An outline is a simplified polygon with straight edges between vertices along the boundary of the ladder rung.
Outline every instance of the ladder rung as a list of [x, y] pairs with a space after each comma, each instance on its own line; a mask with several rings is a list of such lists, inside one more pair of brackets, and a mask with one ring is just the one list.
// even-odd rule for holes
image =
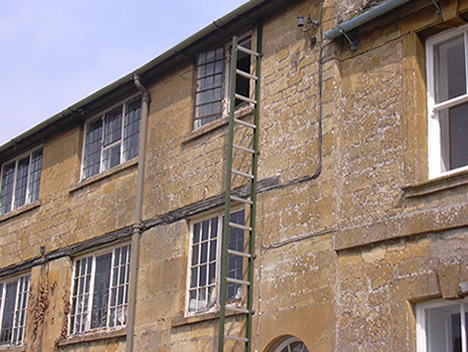
[[239, 119], [234, 118], [234, 122], [238, 123], [247, 127], [249, 127], [255, 129], [256, 127], [256, 125]]
[[227, 253], [233, 255], [247, 258], [251, 258], [251, 255], [248, 253], [237, 251], [229, 249], [228, 249]]
[[230, 305], [226, 305], [226, 310], [242, 313], [248, 314], [249, 312], [249, 310], [244, 308], [237, 307]]
[[241, 285], [248, 285], [246, 286], [250, 285], [250, 282], [245, 280], [243, 280], [227, 277], [226, 280], [227, 282]]
[[250, 174], [242, 172], [242, 171], [237, 170], [233, 169], [232, 172], [233, 173], [237, 175], [252, 179], [254, 179], [254, 176]]
[[257, 101], [253, 99], [249, 98], [239, 94], [235, 94], [235, 98], [252, 104], [257, 104]]
[[231, 195], [231, 200], [241, 202], [243, 203], [252, 205], [254, 203], [251, 200], [247, 199], [245, 199]]
[[254, 149], [245, 147], [240, 145], [234, 144], [233, 145], [234, 148], [242, 150], [246, 152], [251, 152], [249, 153], [255, 154], [255, 150]]
[[246, 48], [239, 45], [237, 46], [238, 50], [253, 56], [257, 56], [258, 58], [259, 54], [251, 50]]
[[242, 70], [238, 69], [236, 69], [236, 73], [239, 75], [249, 79], [256, 80], [258, 80], [258, 77]]
[[229, 339], [231, 340], [243, 342], [247, 343], [249, 340], [246, 338], [233, 336], [225, 335], [224, 337], [225, 339]]
[[251, 227], [244, 225], [231, 222], [229, 222], [229, 226], [235, 228], [240, 229], [246, 231], [251, 231], [252, 229]]

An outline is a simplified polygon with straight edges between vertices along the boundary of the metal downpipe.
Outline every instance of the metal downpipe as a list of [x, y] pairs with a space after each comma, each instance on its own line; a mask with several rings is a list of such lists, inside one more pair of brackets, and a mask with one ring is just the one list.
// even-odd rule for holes
[[139, 75], [135, 73], [133, 80], [136, 87], [142, 94], [142, 107], [140, 124], [139, 147], [139, 157], [137, 175], [137, 180], [136, 201], [134, 222], [131, 243], [130, 283], [129, 284], [129, 299], [127, 315], [126, 350], [126, 352], [131, 352], [133, 349], [133, 342], [135, 323], [136, 294], [137, 288], [137, 281], [139, 254], [139, 241], [142, 230], [141, 221], [142, 223], [142, 213], [144, 181], [146, 146], [146, 139], [147, 131], [150, 96], [148, 91], [141, 83]]

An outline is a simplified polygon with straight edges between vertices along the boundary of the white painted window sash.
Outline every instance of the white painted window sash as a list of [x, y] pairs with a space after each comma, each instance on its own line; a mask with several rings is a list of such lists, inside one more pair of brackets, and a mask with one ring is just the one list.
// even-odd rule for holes
[[[128, 288], [127, 271], [129, 271], [130, 262], [129, 257], [131, 252], [130, 245], [128, 244], [119, 247], [114, 247], [111, 251], [107, 250], [101, 251], [76, 259], [73, 268], [73, 281], [70, 302], [75, 304], [75, 311], [69, 314], [69, 329], [71, 335], [80, 334], [96, 331], [109, 329], [111, 325], [110, 323], [111, 297], [113, 285], [112, 279], [115, 269], [120, 276], [120, 270], [124, 270], [124, 282], [121, 286], [117, 281], [117, 288], [124, 285], [124, 298], [127, 297], [127, 302], [122, 304], [122, 317], [126, 313], [125, 308], [128, 304], [128, 298], [127, 294]], [[98, 328], [91, 328], [91, 322], [93, 310], [94, 291], [96, 274], [96, 267], [97, 257], [111, 253], [111, 266], [109, 272], [108, 302], [106, 302], [107, 310], [107, 316], [106, 325]], [[75, 284], [79, 285], [81, 280], [76, 280], [77, 275], [82, 276], [81, 265], [78, 266], [78, 274], [76, 271], [76, 262], [84, 260], [86, 261], [84, 272], [86, 274], [88, 267], [88, 258], [92, 258], [91, 262], [90, 281], [88, 295], [84, 294], [80, 298], [77, 290], [77, 297], [74, 302], [73, 290]], [[116, 256], [116, 249], [120, 249], [121, 256], [124, 249], [127, 254], [127, 260], [123, 265], [119, 262], [116, 268], [115, 266]], [[71, 324], [73, 314], [75, 326], [78, 313], [80, 315], [79, 332]], [[85, 328], [81, 331], [82, 319], [83, 314], [86, 314]], [[87, 310], [80, 311], [79, 306], [84, 307], [85, 300], [88, 303]], [[125, 324], [119, 324], [115, 323], [113, 329], [127, 325]], [[114, 320], [117, 319], [117, 315], [115, 315]], [[86, 280], [85, 275], [83, 280]]]
[[[222, 249], [222, 244], [224, 240], [223, 225], [224, 212], [218, 211], [190, 221], [189, 232], [190, 230], [188, 267], [186, 283], [186, 307], [185, 316], [192, 316], [215, 311], [219, 309], [221, 265]], [[210, 309], [204, 310], [198, 310], [200, 286], [198, 284], [200, 276], [200, 270], [197, 271], [197, 284], [192, 288], [190, 287], [191, 281], [191, 270], [196, 266], [200, 267], [201, 249], [201, 245], [198, 253], [197, 264], [192, 266], [194, 231], [194, 224], [200, 224], [209, 219], [209, 225], [208, 236], [212, 235], [211, 234], [212, 219], [217, 218], [217, 227], [215, 269], [215, 285], [216, 302], [215, 306]], [[191, 311], [190, 308], [190, 293], [193, 291], [197, 291], [196, 300], [197, 298], [197, 306], [195, 310]], [[242, 211], [244, 208], [235, 206], [231, 211], [231, 215]], [[211, 248], [209, 246], [207, 256], [207, 262], [210, 263], [209, 257]], [[209, 282], [209, 264], [208, 264], [207, 273], [207, 282]], [[200, 231], [200, 238], [198, 243], [202, 243], [202, 231]], [[214, 285], [208, 283], [205, 287], [210, 287]], [[209, 297], [205, 297], [205, 299], [209, 304]], [[207, 295], [209, 294], [209, 290], [207, 288]], [[211, 240], [209, 237], [207, 241]]]
[[[468, 102], [468, 24], [463, 26], [446, 31], [430, 38], [426, 41], [426, 66], [427, 88], [428, 125], [428, 154], [429, 178], [434, 178], [439, 176], [446, 175], [463, 170], [468, 169], [468, 166], [446, 171], [443, 171], [441, 166], [442, 160], [441, 133], [441, 120], [440, 115], [441, 111], [463, 104]], [[466, 85], [465, 94], [436, 104], [435, 98], [435, 77], [434, 46], [463, 33], [464, 40]]]
[[[4, 167], [9, 164], [14, 163], [14, 171], [12, 189], [11, 205], [9, 210], [5, 214], [10, 212], [25, 205], [30, 204], [29, 198], [31, 192], [30, 185], [30, 179], [32, 171], [31, 166], [32, 168], [33, 153], [37, 152], [43, 148], [42, 146], [26, 153], [22, 154], [18, 157], [12, 160], [6, 162], [1, 165], [0, 174], [0, 193], [1, 195], [4, 186], [3, 183]], [[16, 198], [16, 190], [18, 171], [18, 166], [20, 161], [29, 157], [28, 170], [26, 182], [26, 190], [24, 204], [18, 207], [15, 206]], [[42, 166], [40, 171], [42, 173]]]
[[[221, 118], [228, 116], [230, 112], [230, 89], [231, 79], [230, 75], [231, 71], [230, 68], [231, 62], [232, 40], [224, 44], [224, 62], [223, 74], [221, 89]], [[252, 31], [249, 31], [238, 37], [238, 43], [240, 43], [246, 39], [250, 37], [251, 39], [251, 46], [254, 46]], [[205, 118], [210, 118], [206, 117], [197, 118], [195, 110], [194, 112], [194, 129], [200, 128], [202, 126], [201, 121]], [[253, 97], [254, 91], [253, 86], [250, 86], [250, 95], [249, 99]], [[254, 62], [255, 61], [251, 60], [251, 70], [252, 72]], [[197, 62], [196, 68], [198, 68], [198, 64]], [[198, 71], [197, 73], [197, 80], [198, 78]], [[203, 52], [211, 51], [207, 50]], [[194, 105], [196, 108], [196, 103]], [[223, 47], [222, 45], [219, 48]]]
[[[119, 165], [125, 162], [125, 156], [124, 152], [125, 144], [124, 142], [125, 132], [126, 106], [135, 98], [139, 96], [139, 94], [134, 94], [129, 98], [122, 103], [120, 102], [116, 104], [105, 110], [99, 114], [92, 117], [85, 122], [85, 126], [84, 130], [82, 154], [81, 173], [80, 179], [83, 180], [91, 176], [86, 176], [84, 173], [84, 165], [86, 153], [87, 143], [86, 137], [87, 135], [90, 123], [98, 118], [102, 121], [102, 131], [100, 141], [101, 148], [100, 152], [99, 161], [99, 170], [97, 174], [101, 173], [106, 170], [104, 168], [104, 151], [107, 150], [120, 143], [121, 145], [120, 152]], [[121, 131], [119, 140], [116, 141], [104, 147], [105, 127], [105, 117], [107, 113], [120, 106], [121, 108]]]
[[[30, 278], [29, 275], [24, 275], [19, 277], [2, 282], [2, 292], [0, 292], [0, 330], [3, 323], [6, 297], [6, 288], [8, 283], [16, 282], [17, 284], [16, 290], [12, 325], [11, 328], [11, 332], [10, 343], [2, 346], [10, 346], [19, 345], [24, 342], [25, 327], [26, 319], [27, 306], [29, 291], [29, 282]], [[22, 314], [21, 314], [23, 302], [26, 308], [23, 316]], [[20, 320], [19, 324], [17, 321], [17, 317], [19, 315]], [[19, 330], [23, 328], [20, 335]], [[24, 322], [21, 320], [24, 315]], [[21, 281], [23, 281], [23, 286], [21, 285]], [[21, 291], [21, 286], [23, 288]]]
[[[428, 347], [428, 331], [430, 331], [430, 327], [427, 323], [427, 312], [432, 309], [440, 307], [450, 306], [454, 305], [454, 302], [446, 300], [438, 300], [431, 302], [418, 304], [416, 307], [416, 342], [417, 352], [440, 352], [438, 351], [433, 351], [429, 345]], [[468, 297], [463, 299], [459, 300], [458, 311], [460, 314], [460, 330], [461, 336], [462, 352], [468, 352], [468, 342], [466, 339], [467, 323], [465, 316], [465, 309], [464, 305], [468, 303]], [[446, 331], [446, 336], [450, 335]]]
[[1, 330], [1, 326], [3, 325], [4, 309], [4, 308], [6, 297], [5, 298], [6, 292], [6, 282], [2, 282], [2, 291], [0, 295], [0, 300], [1, 298], [0, 305], [0, 332]]

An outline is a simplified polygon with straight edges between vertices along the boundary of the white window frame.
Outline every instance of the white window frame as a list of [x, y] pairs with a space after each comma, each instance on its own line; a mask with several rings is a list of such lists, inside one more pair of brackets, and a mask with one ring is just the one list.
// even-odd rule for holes
[[466, 339], [466, 331], [468, 328], [468, 323], [465, 318], [465, 314], [464, 305], [468, 303], [468, 296], [463, 299], [450, 301], [451, 300], [439, 300], [418, 304], [416, 307], [416, 324], [417, 352], [440, 352], [438, 351], [432, 351], [430, 347], [427, 342], [427, 330], [428, 328], [426, 318], [426, 311], [434, 308], [452, 306], [459, 305], [461, 316], [460, 320], [461, 322], [461, 332], [462, 348], [462, 352], [468, 352], [468, 342]]
[[[129, 296], [130, 268], [130, 263], [131, 247], [130, 243], [125, 243], [109, 248], [102, 249], [91, 253], [84, 254], [76, 258], [73, 262], [73, 270], [70, 297], [70, 312], [68, 315], [68, 331], [70, 336], [81, 335], [95, 332], [117, 330], [125, 327], [127, 320], [127, 313]], [[91, 320], [93, 312], [93, 300], [96, 272], [96, 258], [110, 253], [112, 254], [109, 276], [109, 281], [106, 325], [102, 327], [91, 328]], [[75, 282], [80, 282], [80, 280], [75, 280], [77, 274], [76, 270], [77, 262], [88, 258], [92, 258], [89, 288], [87, 295], [87, 299], [83, 300], [77, 291], [76, 299], [82, 301], [77, 304], [74, 301]], [[121, 306], [124, 307], [124, 323], [120, 324], [115, 323], [114, 326], [110, 326], [111, 303], [110, 305], [112, 288], [123, 286], [125, 301]], [[114, 275], [115, 265], [115, 250], [128, 248], [126, 263], [124, 266], [126, 281], [121, 285], [114, 286], [112, 280]], [[84, 329], [76, 329], [72, 325], [74, 317], [81, 314], [86, 315]], [[80, 311], [79, 304], [86, 304], [87, 310]], [[119, 268], [123, 267], [120, 264]], [[116, 307], [121, 305], [116, 304]]]
[[[461, 105], [468, 102], [468, 24], [457, 28], [448, 30], [428, 38], [426, 42], [426, 59], [427, 93], [428, 119], [428, 152], [429, 178], [434, 178], [439, 176], [451, 174], [463, 170], [468, 170], [468, 165], [447, 171], [443, 171], [441, 165], [442, 152], [441, 141], [441, 125], [440, 112], [446, 109]], [[434, 46], [461, 34], [464, 34], [465, 59], [466, 81], [465, 94], [456, 97], [436, 104], [435, 70], [434, 53]]]
[[[221, 116], [218, 118], [204, 124], [198, 123], [198, 121], [202, 121], [204, 118], [198, 119], [196, 117], [196, 96], [197, 92], [195, 92], [194, 111], [193, 129], [195, 130], [214, 121], [218, 120], [229, 115], [230, 109], [230, 96], [229, 92], [231, 79], [230, 74], [231, 55], [232, 45], [232, 40], [221, 46], [212, 48], [208, 50], [201, 51], [199, 54], [218, 49], [223, 48], [224, 52], [224, 63], [222, 83]], [[238, 37], [238, 42], [240, 43], [246, 39], [250, 38], [251, 44], [251, 50], [255, 50], [254, 49], [255, 44], [253, 38], [253, 31], [248, 31]], [[249, 90], [250, 99], [253, 95], [253, 88], [252, 85]], [[195, 76], [197, 82], [198, 79], [198, 73], [196, 69]], [[251, 70], [255, 69], [254, 68], [254, 62], [251, 62]], [[196, 67], [198, 69], [198, 56], [197, 54]]]
[[[40, 185], [42, 173], [43, 159], [43, 145], [40, 146], [20, 155], [13, 159], [11, 159], [4, 163], [0, 165], [1, 169], [0, 170], [0, 216], [7, 214], [16, 209], [20, 208], [36, 201], [37, 200], [31, 201], [30, 197], [31, 197], [30, 181], [31, 175], [32, 157], [33, 153], [40, 151], [42, 152], [41, 161], [41, 165], [39, 179], [38, 194], [37, 196], [39, 200]], [[1, 196], [3, 193], [3, 186], [4, 167], [9, 164], [15, 162], [14, 181], [13, 179], [11, 205], [9, 210], [3, 213], [3, 209]], [[29, 156], [28, 173], [26, 183], [26, 190], [25, 199], [23, 204], [17, 207], [15, 206], [16, 200], [16, 192], [17, 178], [18, 166], [19, 162], [23, 160]]]
[[[0, 282], [2, 285], [2, 292], [0, 292], [0, 335], [4, 317], [6, 285], [17, 281], [17, 285], [15, 297], [15, 308], [13, 317], [11, 338], [9, 344], [0, 344], [0, 349], [13, 346], [23, 345], [26, 326], [27, 313], [30, 284], [30, 275], [26, 274], [5, 280]], [[25, 280], [23, 282], [26, 288], [24, 288], [20, 291], [21, 286], [20, 284], [21, 280]], [[23, 320], [18, 323], [18, 317]]]
[[[186, 280], [186, 303], [185, 316], [194, 316], [211, 312], [219, 311], [220, 282], [222, 248], [223, 230], [223, 224], [224, 210], [222, 209], [204, 215], [200, 217], [189, 219], [189, 232], [190, 236], [189, 247], [189, 251]], [[191, 272], [192, 266], [193, 245], [194, 233], [194, 225], [214, 218], [218, 218], [217, 236], [216, 263], [215, 285], [216, 301], [213, 307], [209, 309], [190, 311]], [[245, 207], [237, 206], [232, 208], [230, 214], [235, 214], [244, 211], [244, 216], [246, 215], [246, 211]], [[209, 259], [209, 251], [207, 255]], [[245, 236], [243, 241], [246, 241]], [[244, 217], [244, 224], [246, 220]]]
[[[134, 99], [140, 96], [139, 92], [122, 101], [113, 105], [90, 118], [85, 121], [84, 126], [81, 169], [80, 179], [84, 180], [88, 178], [99, 174], [104, 171], [109, 170], [104, 168], [104, 151], [110, 149], [119, 143], [121, 144], [120, 153], [120, 162], [115, 167], [135, 158], [139, 155], [138, 154], [133, 158], [125, 160], [124, 155], [124, 146], [123, 148], [124, 136], [125, 116], [126, 104]], [[85, 164], [87, 141], [86, 139], [90, 123], [100, 118], [103, 124], [102, 130], [103, 129], [101, 137], [101, 146], [99, 166], [99, 171], [95, 174], [89, 176], [85, 175]], [[121, 136], [119, 140], [105, 147], [104, 146], [104, 123], [105, 115], [109, 112], [115, 109], [121, 105], [122, 111], [121, 132]], [[141, 119], [141, 104], [140, 106], [140, 121]], [[112, 167], [108, 169], [112, 169]]]

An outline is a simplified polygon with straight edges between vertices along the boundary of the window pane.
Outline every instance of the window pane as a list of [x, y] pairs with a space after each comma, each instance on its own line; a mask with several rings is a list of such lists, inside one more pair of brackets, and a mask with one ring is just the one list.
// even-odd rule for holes
[[447, 306], [439, 307], [426, 310], [427, 343], [430, 351], [446, 352], [461, 351], [460, 317], [460, 304], [453, 304]]
[[[239, 279], [243, 279], [242, 275], [243, 273], [243, 258], [238, 256], [232, 255], [228, 255], [228, 269], [227, 276], [232, 278]], [[236, 228], [230, 228], [229, 241], [228, 248], [236, 251], [243, 252], [244, 250], [244, 231]], [[227, 299], [231, 299], [240, 298], [242, 295], [242, 289], [241, 285], [236, 284], [232, 283], [228, 283], [227, 288]], [[243, 225], [245, 224], [245, 211], [242, 211], [231, 214], [230, 220], [231, 222]]]
[[116, 108], [105, 114], [104, 125], [105, 126], [104, 131], [104, 147], [116, 142], [121, 139], [122, 120], [122, 105]]
[[139, 135], [140, 116], [141, 106], [141, 99], [142, 98], [138, 97], [126, 103], [125, 121], [124, 128], [124, 161], [130, 160], [138, 155]]
[[43, 153], [41, 148], [40, 150], [34, 151], [32, 154], [31, 166], [28, 189], [29, 188], [28, 202], [30, 203], [35, 201], [39, 199], [39, 190], [41, 174], [42, 164], [42, 155]]
[[130, 246], [114, 249], [113, 278], [111, 289], [111, 301], [109, 305], [110, 315], [109, 327], [123, 326], [126, 322], [128, 282], [129, 274], [128, 276], [130, 260]]
[[19, 287], [17, 295], [16, 304], [14, 323], [12, 341], [12, 345], [17, 345], [22, 343], [24, 338], [25, 323], [26, 317], [27, 303], [29, 288], [29, 276], [19, 278]]
[[11, 162], [3, 167], [1, 197], [1, 206], [0, 213], [3, 214], [8, 213], [11, 209], [13, 194], [14, 176], [15, 172], [15, 168], [16, 162]]
[[70, 334], [79, 333], [86, 331], [86, 325], [88, 316], [89, 296], [92, 263], [93, 257], [89, 257], [76, 261], [75, 266], [72, 300], [72, 302], [70, 313]]
[[204, 221], [203, 220], [202, 227], [202, 241], [206, 241], [208, 239], [209, 233], [209, 227], [210, 221], [208, 220]]
[[221, 117], [221, 101], [223, 97], [222, 81], [224, 66], [224, 48], [218, 48], [199, 55], [197, 62], [197, 77], [195, 113], [195, 128], [199, 127], [209, 122]]
[[[250, 81], [249, 79], [239, 75], [237, 75], [236, 80], [236, 93], [244, 96], [249, 97], [250, 91]], [[251, 56], [245, 53], [238, 51], [237, 64], [237, 69], [251, 74]], [[239, 43], [240, 46], [250, 49], [251, 47], [251, 41], [250, 37], [245, 40]], [[235, 104], [236, 107], [248, 104], [241, 100], [236, 99]]]
[[103, 155], [103, 170], [107, 170], [120, 164], [120, 143], [109, 148], [104, 150]]
[[217, 231], [218, 216], [195, 224], [193, 226], [192, 255], [190, 269], [190, 276], [189, 311], [201, 312], [213, 308], [216, 303], [216, 267], [217, 239], [216, 235]]
[[434, 51], [436, 90], [436, 102], [440, 102], [448, 100], [463, 94], [466, 92], [465, 52], [464, 51], [464, 39], [462, 34], [460, 36], [435, 46]]
[[109, 299], [109, 292], [110, 278], [112, 254], [109, 253], [104, 255], [96, 257], [96, 266], [93, 296], [93, 302], [91, 320], [91, 329], [93, 329], [106, 326], [107, 318], [107, 311]]
[[468, 104], [464, 104], [450, 109], [450, 145], [451, 169], [462, 167], [468, 165]]
[[29, 163], [29, 157], [19, 160], [17, 168], [16, 176], [15, 197], [15, 201], [14, 208], [17, 208], [25, 204], [26, 199], [27, 183], [28, 179]]
[[87, 127], [85, 145], [85, 151], [83, 167], [83, 174], [84, 178], [86, 178], [99, 173], [100, 169], [101, 150], [102, 130], [102, 122], [101, 117], [88, 123]]
[[5, 297], [5, 301], [3, 310], [2, 323], [0, 334], [0, 344], [10, 344], [12, 337], [13, 322], [15, 307], [16, 296], [17, 290], [17, 281], [6, 284]]
[[442, 171], [448, 171], [468, 165], [468, 103], [456, 107], [444, 110], [439, 113], [440, 119], [441, 160], [442, 166], [441, 164]]

